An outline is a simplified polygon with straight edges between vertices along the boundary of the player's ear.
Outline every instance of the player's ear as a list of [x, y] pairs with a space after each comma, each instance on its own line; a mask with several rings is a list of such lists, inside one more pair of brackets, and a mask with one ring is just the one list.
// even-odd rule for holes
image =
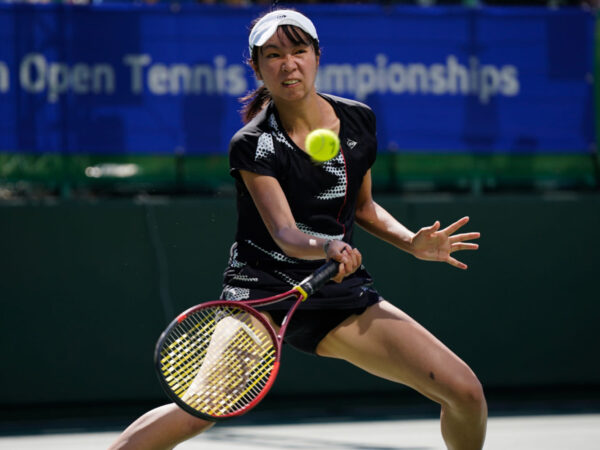
[[313, 48], [313, 49], [315, 53], [317, 69], [319, 67], [321, 54], [321, 49], [317, 47], [316, 49], [314, 45]]
[[259, 81], [263, 81], [261, 76], [260, 71], [257, 65], [255, 65], [253, 61], [249, 61], [251, 62], [249, 63], [254, 72], [255, 76]]

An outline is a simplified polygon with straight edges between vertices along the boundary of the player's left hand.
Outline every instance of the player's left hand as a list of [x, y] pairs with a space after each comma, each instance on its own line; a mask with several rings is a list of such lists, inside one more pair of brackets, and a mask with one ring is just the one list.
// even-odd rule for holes
[[444, 229], [440, 230], [440, 222], [436, 221], [432, 226], [421, 228], [414, 236], [412, 240], [411, 252], [416, 258], [429, 261], [438, 261], [448, 263], [455, 267], [462, 269], [467, 269], [467, 265], [451, 256], [452, 252], [463, 250], [478, 250], [479, 244], [463, 242], [471, 240], [480, 238], [480, 232], [474, 232], [459, 234], [453, 234], [469, 221], [469, 217], [464, 217]]

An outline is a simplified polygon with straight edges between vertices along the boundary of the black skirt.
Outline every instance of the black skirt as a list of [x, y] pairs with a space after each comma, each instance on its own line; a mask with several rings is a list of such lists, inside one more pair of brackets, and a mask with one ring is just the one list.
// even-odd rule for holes
[[[313, 272], [310, 270], [281, 270], [275, 269], [263, 270], [249, 265], [237, 266], [229, 266], [225, 271], [221, 298], [228, 300], [240, 300], [264, 298], [284, 292], [294, 287]], [[299, 309], [335, 309], [358, 308], [364, 307], [374, 303], [380, 296], [372, 286], [374, 280], [362, 265], [357, 271], [339, 283], [333, 281], [329, 282], [300, 305]], [[265, 310], [287, 310], [295, 300], [283, 300], [283, 301], [264, 307]]]

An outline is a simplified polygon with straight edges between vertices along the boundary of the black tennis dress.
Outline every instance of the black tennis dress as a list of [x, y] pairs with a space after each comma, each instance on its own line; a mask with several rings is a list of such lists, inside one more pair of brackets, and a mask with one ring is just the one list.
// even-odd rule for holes
[[[299, 229], [307, 234], [320, 238], [342, 240], [352, 245], [355, 222], [355, 210], [357, 198], [364, 176], [375, 161], [377, 148], [375, 116], [370, 108], [362, 103], [329, 95], [320, 94], [334, 109], [340, 121], [340, 151], [334, 159], [318, 165], [288, 137], [282, 126], [273, 102], [264, 109], [250, 122], [235, 134], [231, 141], [229, 150], [230, 172], [236, 181], [238, 218], [235, 240], [231, 250], [229, 263], [224, 275], [222, 298], [230, 300], [239, 300], [265, 297], [285, 291], [296, 285], [322, 264], [326, 260], [303, 260], [285, 255], [271, 237], [240, 175], [241, 170], [274, 177], [281, 185]], [[301, 305], [292, 322], [298, 323], [297, 315], [303, 310], [361, 310], [380, 299], [377, 293], [371, 286], [372, 278], [362, 266], [358, 271], [347, 277], [340, 283], [330, 282]], [[285, 301], [263, 308], [271, 312], [288, 309], [291, 301]]]

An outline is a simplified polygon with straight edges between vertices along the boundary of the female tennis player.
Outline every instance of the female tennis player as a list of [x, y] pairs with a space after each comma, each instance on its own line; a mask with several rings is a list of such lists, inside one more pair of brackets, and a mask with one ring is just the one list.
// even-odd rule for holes
[[[486, 430], [487, 408], [481, 384], [467, 365], [423, 327], [373, 289], [370, 275], [362, 265], [362, 254], [351, 245], [355, 225], [419, 259], [444, 262], [465, 270], [466, 265], [451, 255], [458, 250], [477, 250], [478, 244], [467, 242], [479, 238], [479, 233], [455, 233], [469, 221], [465, 217], [443, 229], [438, 221], [413, 233], [375, 202], [371, 192], [371, 167], [375, 160], [377, 147], [375, 115], [365, 104], [316, 92], [315, 81], [320, 59], [320, 48], [316, 29], [308, 18], [294, 10], [277, 10], [265, 15], [254, 23], [249, 39], [252, 69], [263, 84], [246, 102], [244, 113], [246, 124], [230, 141], [230, 166], [237, 188], [238, 227], [224, 279], [223, 298], [233, 300], [264, 297], [282, 292], [297, 284], [327, 259], [340, 261], [338, 276], [299, 308], [289, 324], [285, 342], [297, 349], [325, 357], [343, 359], [375, 375], [411, 387], [441, 406], [441, 430], [448, 449], [482, 449]], [[214, 423], [193, 417], [174, 404], [169, 404], [146, 413], [127, 428], [113, 445], [112, 449], [168, 449], [211, 427]], [[305, 151], [304, 142], [308, 132], [325, 127], [340, 135], [341, 148], [336, 158], [319, 165], [313, 162]], [[278, 326], [290, 303], [283, 302], [263, 308], [264, 314]]]

